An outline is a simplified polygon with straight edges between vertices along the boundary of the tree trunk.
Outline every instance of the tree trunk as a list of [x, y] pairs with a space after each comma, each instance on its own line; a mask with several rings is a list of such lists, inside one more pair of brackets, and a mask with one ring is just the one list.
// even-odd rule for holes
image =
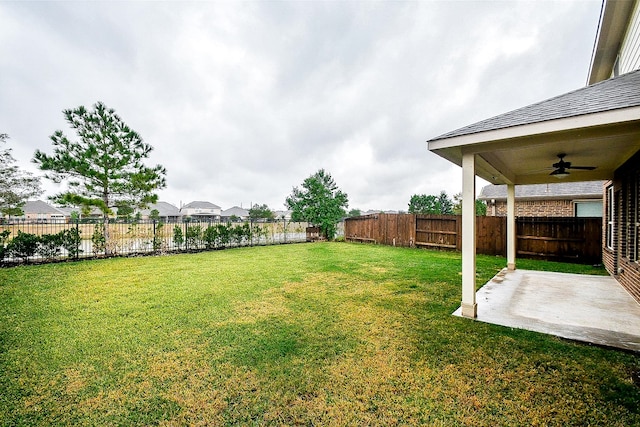
[[111, 250], [110, 246], [109, 231], [109, 218], [107, 214], [105, 214], [103, 218], [103, 230], [105, 249], [105, 255], [110, 255], [112, 251]]
[[110, 245], [109, 230], [109, 217], [108, 213], [109, 205], [109, 200], [108, 193], [105, 191], [103, 194], [103, 198], [104, 206], [106, 210], [103, 216], [103, 231], [105, 246], [105, 255], [109, 255], [112, 253]]

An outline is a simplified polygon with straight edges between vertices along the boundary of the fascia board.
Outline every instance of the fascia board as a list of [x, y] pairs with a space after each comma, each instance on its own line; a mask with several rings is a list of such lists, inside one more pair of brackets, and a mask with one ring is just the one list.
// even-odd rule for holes
[[[443, 139], [428, 141], [428, 149], [436, 153], [441, 150], [457, 147], [465, 147], [465, 152], [470, 151], [478, 153], [488, 150], [483, 148], [483, 144], [514, 140], [515, 139], [553, 133], [563, 132], [635, 121], [640, 121], [640, 106], [639, 106], [590, 114], [546, 121], [482, 132]], [[493, 146], [490, 150], [497, 148]]]
[[590, 85], [608, 79], [611, 75], [620, 47], [628, 29], [629, 23], [637, 0], [607, 0], [603, 6], [598, 31], [594, 45], [587, 84]]

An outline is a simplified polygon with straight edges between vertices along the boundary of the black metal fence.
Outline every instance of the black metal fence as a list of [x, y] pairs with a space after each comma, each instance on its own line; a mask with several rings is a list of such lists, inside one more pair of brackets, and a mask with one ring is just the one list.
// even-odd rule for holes
[[4, 264], [28, 263], [33, 261], [44, 262], [72, 259], [112, 256], [158, 254], [173, 252], [210, 250], [234, 247], [291, 243], [306, 241], [306, 223], [279, 220], [270, 222], [231, 222], [195, 221], [167, 223], [155, 220], [113, 220], [107, 224], [101, 221], [84, 222], [78, 220], [67, 223], [41, 221], [37, 222], [18, 221], [12, 223], [0, 224], [0, 262]]

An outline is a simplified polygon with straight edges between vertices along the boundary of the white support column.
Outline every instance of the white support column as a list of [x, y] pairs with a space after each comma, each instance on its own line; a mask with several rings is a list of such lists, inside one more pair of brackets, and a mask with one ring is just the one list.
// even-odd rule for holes
[[507, 187], [507, 266], [508, 270], [516, 270], [516, 244], [517, 240], [515, 214], [515, 184], [508, 184]]
[[462, 316], [473, 318], [477, 318], [476, 289], [475, 291], [476, 279], [476, 229], [475, 206], [475, 155], [472, 153], [463, 153], [462, 163], [463, 175], [462, 206], [462, 299], [461, 306]]

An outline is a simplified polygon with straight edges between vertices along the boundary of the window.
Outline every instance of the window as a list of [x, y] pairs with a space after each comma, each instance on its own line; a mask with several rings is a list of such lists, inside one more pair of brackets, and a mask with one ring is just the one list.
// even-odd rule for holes
[[637, 173], [631, 187], [632, 194], [630, 194], [630, 203], [631, 207], [630, 222], [629, 226], [630, 230], [630, 240], [629, 245], [631, 249], [630, 260], [633, 261], [638, 262], [640, 258], [640, 205], [639, 207], [640, 199], [640, 173]]
[[622, 255], [632, 262], [638, 260], [638, 185], [638, 176], [629, 175], [627, 179], [623, 182], [622, 189], [622, 196], [618, 201], [622, 202], [619, 208], [621, 224], [619, 230]]
[[574, 211], [575, 217], [602, 217], [603, 211], [603, 206], [602, 201], [575, 201], [574, 204]]
[[614, 220], [615, 216], [614, 201], [614, 186], [607, 187], [606, 196], [606, 204], [607, 208], [606, 217], [607, 224], [606, 225], [606, 248], [613, 250], [614, 248]]

